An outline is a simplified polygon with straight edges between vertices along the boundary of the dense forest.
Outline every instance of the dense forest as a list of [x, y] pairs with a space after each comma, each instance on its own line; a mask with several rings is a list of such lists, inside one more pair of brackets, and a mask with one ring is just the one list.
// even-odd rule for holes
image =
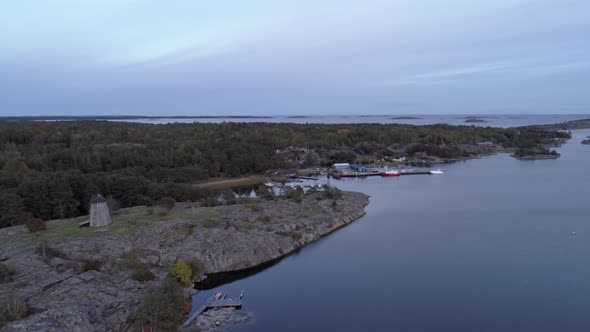
[[0, 228], [16, 224], [32, 217], [49, 219], [79, 216], [88, 213], [90, 196], [98, 192], [116, 199], [121, 206], [152, 204], [163, 197], [170, 196], [178, 200], [196, 200], [202, 196], [190, 184], [198, 180], [220, 176], [234, 177], [249, 174], [260, 174], [270, 169], [293, 167], [276, 151], [286, 147], [302, 147], [313, 152], [299, 166], [324, 165], [334, 162], [346, 161], [353, 162], [362, 156], [377, 156], [403, 155], [421, 151], [443, 158], [468, 157], [462, 145], [489, 141], [506, 148], [515, 148], [525, 151], [568, 137], [567, 133], [525, 127], [508, 129], [442, 125], [420, 126], [392, 124], [305, 124], [271, 123], [163, 124], [157, 125], [100, 121], [74, 121], [52, 122], [0, 122]]

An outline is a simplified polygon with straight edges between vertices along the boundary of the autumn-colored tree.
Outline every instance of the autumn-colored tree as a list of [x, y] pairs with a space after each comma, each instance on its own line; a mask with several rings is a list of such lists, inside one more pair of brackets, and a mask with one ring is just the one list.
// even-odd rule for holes
[[343, 128], [344, 129], [339, 129], [337, 130], [337, 134], [341, 136], [348, 136], [352, 133], [351, 132], [349, 129]]
[[165, 209], [170, 210], [175, 207], [176, 202], [174, 198], [170, 197], [165, 197], [160, 200], [160, 206]]
[[46, 223], [44, 220], [37, 218], [31, 218], [33, 219], [29, 219], [26, 223], [26, 227], [29, 231], [31, 233], [36, 233], [42, 230], [46, 230]]
[[186, 285], [190, 284], [192, 275], [192, 271], [190, 266], [185, 262], [179, 258], [173, 266], [171, 270], [171, 273], [173, 277], [181, 283], [181, 284]]

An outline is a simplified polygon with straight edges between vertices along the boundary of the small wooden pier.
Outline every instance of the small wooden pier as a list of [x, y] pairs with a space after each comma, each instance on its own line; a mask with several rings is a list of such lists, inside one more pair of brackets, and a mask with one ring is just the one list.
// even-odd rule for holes
[[410, 171], [408, 172], [400, 172], [400, 175], [431, 175], [430, 171]]
[[382, 174], [379, 172], [355, 172], [353, 173], [345, 173], [340, 175], [340, 177], [364, 177], [375, 176], [379, 176]]
[[237, 309], [241, 309], [242, 305], [243, 291], [239, 299], [228, 299], [224, 298], [216, 299], [210, 299], [202, 306], [197, 309], [193, 314], [189, 316], [187, 320], [184, 322], [183, 327], [187, 327], [201, 314], [209, 309], [217, 308], [232, 307]]
[[[331, 176], [336, 179], [340, 178], [359, 177], [380, 176], [381, 176], [381, 172], [351, 172], [349, 173], [337, 174], [332, 174]], [[409, 175], [431, 175], [430, 171], [402, 171], [401, 173], [400, 171], [400, 176]]]
[[305, 176], [297, 176], [294, 178], [305, 180], [312, 180], [317, 181], [318, 179], [317, 177]]

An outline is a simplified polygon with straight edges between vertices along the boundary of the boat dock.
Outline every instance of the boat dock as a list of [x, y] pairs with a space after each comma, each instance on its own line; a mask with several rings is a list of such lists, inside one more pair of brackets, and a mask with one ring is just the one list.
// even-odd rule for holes
[[187, 327], [201, 314], [209, 309], [229, 307], [232, 307], [237, 309], [241, 309], [242, 305], [243, 291], [239, 299], [228, 299], [224, 298], [216, 299], [210, 299], [202, 306], [197, 309], [193, 314], [189, 316], [187, 320], [184, 322], [183, 327]]
[[[381, 172], [346, 172], [348, 173], [337, 174], [339, 173], [331, 174], [332, 177], [337, 179], [339, 178], [362, 177], [377, 176], [381, 176]], [[429, 171], [402, 171], [401, 173], [400, 171], [400, 176], [409, 175], [429, 175], [433, 174]]]
[[433, 174], [429, 171], [411, 171], [407, 172], [400, 172], [400, 175], [429, 175]]
[[318, 179], [317, 177], [303, 176], [298, 176], [294, 177], [297, 179], [308, 180], [312, 180], [317, 181]]
[[340, 175], [340, 177], [362, 177], [375, 176], [379, 176], [382, 174], [375, 172], [355, 172], [353, 173], [345, 173]]

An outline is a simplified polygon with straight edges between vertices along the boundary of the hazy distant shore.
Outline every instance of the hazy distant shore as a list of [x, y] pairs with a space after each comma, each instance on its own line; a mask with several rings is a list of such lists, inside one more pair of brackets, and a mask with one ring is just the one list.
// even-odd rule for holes
[[124, 115], [122, 116], [16, 116], [0, 117], [0, 121], [48, 121], [71, 120], [128, 120], [151, 119], [268, 119], [275, 118], [272, 116], [242, 116], [238, 115], [232, 116], [144, 116]]

